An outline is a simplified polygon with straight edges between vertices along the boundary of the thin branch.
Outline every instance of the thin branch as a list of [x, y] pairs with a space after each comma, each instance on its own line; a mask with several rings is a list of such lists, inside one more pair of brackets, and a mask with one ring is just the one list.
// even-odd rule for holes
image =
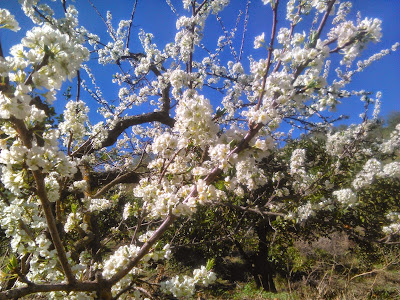
[[136, 11], [136, 7], [138, 2], [138, 0], [135, 0], [135, 3], [134, 3], [130, 19], [130, 22], [128, 30], [126, 44], [126, 48], [129, 48], [129, 44], [130, 40], [131, 30], [133, 22], [133, 19]]
[[78, 69], [77, 74], [77, 92], [76, 101], [79, 101], [80, 97], [81, 81], [80, 72]]
[[135, 257], [127, 263], [125, 267], [118, 271], [112, 278], [106, 281], [111, 285], [116, 283], [129, 273], [131, 269], [135, 267], [141, 260], [150, 250], [153, 245], [159, 240], [164, 233], [175, 220], [177, 218], [175, 215], [169, 214], [164, 221], [160, 226], [146, 242], [140, 249]]
[[[360, 33], [351, 39], [343, 45], [339, 47], [339, 46], [329, 51], [329, 53], [336, 53], [343, 49], [352, 44], [357, 40], [365, 36], [368, 33], [365, 31], [361, 31]], [[330, 44], [329, 43], [329, 42], [325, 44], [326, 45]]]
[[[223, 22], [218, 13], [216, 16], [217, 21], [219, 22], [224, 34], [227, 41], [227, 43], [236, 62], [238, 62], [239, 61], [237, 57], [236, 53], [233, 46], [231, 35], [228, 34], [228, 31], [223, 23]], [[242, 13], [240, 10], [235, 26], [233, 30], [236, 31]]]
[[245, 15], [245, 19], [244, 22], [242, 38], [241, 45], [239, 53], [239, 57], [238, 60], [241, 61], [241, 59], [243, 52], [245, 38], [245, 34], [246, 34], [249, 17], [249, 9], [251, 1], [249, 0], [247, 0]]
[[332, 9], [334, 4], [335, 4], [336, 0], [329, 0], [327, 5], [327, 9], [324, 15], [318, 28], [315, 36], [313, 40], [310, 44], [310, 48], [314, 48], [316, 46], [317, 42], [318, 38], [319, 39], [323, 29], [325, 26], [328, 18]]
[[24, 85], [29, 85], [33, 83], [32, 78], [34, 73], [35, 73], [40, 70], [40, 69], [48, 64], [50, 56], [48, 52], [46, 51], [44, 56], [40, 64], [34, 67], [34, 68], [30, 74], [29, 75], [27, 79], [25, 80]]
[[351, 281], [356, 278], [372, 274], [384, 271], [386, 269], [391, 265], [396, 264], [398, 263], [398, 259], [400, 256], [400, 255], [396, 255], [396, 257], [391, 261], [386, 264], [381, 268], [372, 270], [370, 271], [355, 275], [356, 276], [351, 277], [349, 281]]
[[109, 32], [111, 37], [112, 37], [114, 41], [116, 41], [116, 37], [115, 37], [113, 28], [108, 23], [104, 18], [97, 8], [93, 3], [91, 0], [88, 0], [89, 3], [93, 8], [97, 14], [102, 20], [106, 26], [108, 31]]
[[[192, 38], [191, 45], [191, 49], [189, 55], [189, 59], [187, 65], [187, 72], [189, 75], [190, 80], [189, 83], [189, 89], [192, 89], [193, 87], [193, 81], [191, 77], [192, 71], [193, 58], [194, 46], [193, 36], [195, 31], [195, 26], [194, 22], [191, 26], [190, 30]], [[195, 7], [196, 1], [193, 1], [192, 4], [192, 17], [195, 17], [197, 13]], [[205, 0], [204, 0], [203, 4], [207, 1]]]
[[[196, 16], [207, 2], [209, 1], [205, 0], [199, 5], [200, 6], [196, 9], [198, 10], [194, 10], [194, 16]], [[195, 2], [194, 3], [195, 5]]]
[[[315, 48], [315, 47], [324, 27], [325, 27], [326, 23], [334, 4], [337, 0], [330, 0], [327, 5], [327, 9], [316, 32], [313, 40], [309, 43], [309, 48]], [[304, 64], [298, 67], [295, 72], [293, 82], [294, 82], [296, 78], [300, 75], [307, 66], [311, 60], [307, 60]]]
[[283, 213], [273, 212], [262, 210], [259, 208], [253, 208], [236, 205], [235, 205], [231, 203], [228, 202], [224, 203], [213, 203], [235, 209], [241, 211], [255, 213], [260, 215], [273, 216], [285, 216], [285, 214]]
[[265, 92], [266, 80], [268, 76], [269, 70], [270, 68], [272, 55], [274, 42], [277, 28], [277, 12], [279, 1], [280, 0], [276, 0], [274, 5], [273, 6], [273, 23], [270, 42], [268, 52], [267, 64], [265, 72], [263, 79], [261, 91], [259, 97], [256, 108], [257, 111], [259, 109], [262, 101], [263, 96]]
[[66, 0], [62, 0], [63, 9], [66, 14], [67, 11], [66, 4]]
[[175, 152], [175, 153], [172, 158], [171, 158], [167, 164], [163, 169], [160, 175], [160, 176], [158, 184], [161, 184], [163, 178], [167, 170], [170, 165], [174, 160], [179, 153], [182, 149], [182, 148]]
[[[296, 27], [297, 23], [294, 23], [292, 20], [291, 24], [289, 36], [289, 40], [291, 40], [293, 36], [294, 28]], [[280, 57], [273, 71], [273, 73], [277, 72], [279, 69], [282, 63], [282, 59]], [[301, 12], [301, 5], [299, 5], [297, 13], [296, 12], [297, 17], [299, 17]], [[284, 54], [286, 52], [287, 48], [284, 48], [282, 53], [280, 54]]]

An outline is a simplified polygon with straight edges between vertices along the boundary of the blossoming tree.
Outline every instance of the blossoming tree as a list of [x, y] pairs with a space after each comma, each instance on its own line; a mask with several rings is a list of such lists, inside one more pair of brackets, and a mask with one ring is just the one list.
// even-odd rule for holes
[[[223, 258], [231, 256], [234, 248], [245, 264], [245, 270], [252, 275], [257, 286], [268, 291], [277, 291], [273, 280], [276, 275], [293, 280], [309, 271], [307, 280], [325, 280], [310, 270], [310, 262], [306, 262], [306, 255], [299, 261], [294, 261], [293, 252], [297, 253], [296, 242], [301, 241], [311, 242], [321, 237], [330, 237], [342, 232], [351, 240], [353, 245], [349, 250], [352, 255], [369, 259], [375, 264], [386, 258], [375, 254], [379, 248], [395, 250], [397, 239], [393, 239], [398, 233], [397, 212], [400, 208], [400, 182], [398, 178], [398, 157], [388, 145], [396, 145], [398, 138], [393, 121], [396, 120], [395, 114], [386, 129], [381, 122], [365, 120], [362, 124], [344, 129], [334, 128], [330, 134], [314, 130], [298, 139], [287, 140], [284, 147], [275, 148], [271, 154], [259, 162], [258, 166], [262, 169], [268, 180], [255, 190], [246, 190], [243, 196], [230, 196], [228, 201], [218, 202], [199, 210], [186, 222], [177, 222], [169, 232], [173, 237], [173, 247], [176, 257], [185, 259], [184, 253], [192, 251], [198, 256]], [[225, 279], [236, 274], [221, 272]], [[219, 180], [216, 185], [222, 189], [226, 184]], [[369, 266], [357, 265], [360, 273], [364, 266], [369, 271]], [[295, 168], [300, 169], [303, 174], [299, 177]], [[217, 267], [222, 259], [217, 260]]]
[[[333, 124], [326, 111], [339, 105], [340, 99], [351, 95], [345, 88], [353, 77], [375, 61], [396, 50], [396, 45], [354, 65], [355, 60], [369, 43], [381, 39], [381, 20], [366, 18], [353, 22], [346, 19], [352, 3], [332, 0], [290, 0], [283, 4], [279, 0], [263, 0], [264, 8], [271, 11], [273, 19], [270, 40], [262, 33], [254, 39], [254, 48], [265, 48], [266, 57], [259, 59], [243, 59], [243, 47], [237, 52], [232, 45], [233, 35], [226, 30], [213, 51], [207, 50], [202, 42], [206, 20], [215, 15], [220, 22], [219, 12], [229, 4], [229, 0], [182, 0], [185, 15], [180, 16], [171, 1], [166, 1], [177, 16], [175, 40], [160, 49], [152, 42], [152, 34], [141, 31], [139, 37], [143, 49], [136, 51], [129, 48], [133, 18], [138, 0], [134, 2], [131, 20], [121, 20], [117, 29], [113, 29], [110, 12], [104, 21], [111, 39], [106, 42], [79, 25], [77, 10], [65, 0], [58, 4], [52, 1], [20, 0], [22, 10], [36, 24], [7, 55], [0, 47], [1, 201], [1, 226], [9, 238], [13, 255], [1, 277], [6, 284], [0, 293], [0, 299], [10, 299], [34, 293], [45, 293], [52, 298], [113, 299], [128, 297], [152, 298], [153, 285], [146, 289], [139, 277], [151, 262], [169, 258], [169, 245], [159, 243], [163, 234], [179, 216], [190, 216], [201, 206], [229, 201], [268, 182], [279, 181], [279, 174], [268, 174], [258, 165], [261, 160], [274, 154], [274, 149], [292, 133], [277, 130], [282, 122], [292, 120], [293, 127], [306, 124], [310, 128], [328, 128]], [[357, 193], [377, 177], [400, 178], [399, 162], [382, 163], [371, 157], [349, 187], [338, 189], [333, 193], [339, 202], [348, 206], [357, 201]], [[209, 265], [193, 271], [193, 276], [178, 276], [160, 283], [158, 292], [171, 293], [177, 297], [191, 296], [197, 283], [207, 285], [216, 279]], [[101, 65], [113, 64], [117, 68], [113, 81], [119, 89], [117, 102], [104, 98], [89, 65], [84, 64], [94, 52]], [[294, 181], [292, 189], [307, 192], [319, 175], [308, 173], [305, 166], [305, 149], [293, 149], [288, 165]], [[328, 135], [327, 150], [337, 155], [337, 162], [352, 150], [353, 141], [361, 139], [369, 122], [366, 115], [361, 126], [352, 127], [346, 135]], [[54, 122], [53, 104], [64, 81], [77, 77], [76, 99], [70, 99], [59, 122]], [[248, 209], [256, 209], [267, 215], [285, 214], [288, 219], [297, 214], [305, 219], [315, 208], [310, 203], [292, 213], [278, 202], [255, 208], [248, 202]], [[8, 10], [0, 9], [0, 30], [20, 30], [17, 20]], [[382, 141], [378, 150], [398, 156], [400, 127], [389, 140]], [[107, 214], [119, 209], [120, 220], [111, 228], [98, 229]], [[285, 4], [287, 8], [286, 19], [290, 27], [277, 27], [278, 7]], [[89, 121], [88, 111], [95, 101], [98, 113], [96, 123]], [[396, 234], [399, 226], [399, 217], [384, 230], [388, 234]], [[119, 201], [128, 186], [134, 196], [121, 206]], [[343, 65], [336, 70], [336, 79], [330, 72], [331, 58]], [[219, 97], [208, 100], [208, 87], [224, 93]], [[230, 48], [233, 60], [228, 61], [220, 55], [224, 48]], [[315, 16], [309, 29], [301, 22], [309, 15]], [[270, 196], [288, 193], [289, 189], [278, 187]], [[251, 20], [246, 12], [243, 34], [244, 44], [247, 23]], [[377, 97], [374, 118], [379, 110], [379, 95]], [[325, 198], [313, 201], [325, 204]], [[121, 234], [129, 235], [129, 239], [121, 239]], [[332, 182], [325, 185], [332, 190]]]

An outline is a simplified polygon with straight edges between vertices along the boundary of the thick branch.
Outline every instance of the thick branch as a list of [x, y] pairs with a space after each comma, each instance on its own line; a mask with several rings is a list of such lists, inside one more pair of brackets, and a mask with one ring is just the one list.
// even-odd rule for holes
[[119, 136], [123, 131], [132, 126], [152, 122], [159, 122], [168, 126], [173, 127], [175, 122], [174, 119], [169, 116], [168, 112], [164, 111], [155, 112], [147, 113], [141, 115], [131, 116], [124, 117], [120, 119], [112, 129], [108, 131], [106, 138], [102, 142], [101, 147], [105, 147], [112, 146], [117, 140]]
[[129, 262], [124, 268], [119, 271], [109, 280], [107, 282], [112, 285], [116, 283], [129, 273], [131, 269], [135, 267], [145, 255], [149, 252], [151, 248], [161, 237], [164, 233], [175, 220], [177, 217], [171, 214], [170, 213], [164, 221], [160, 226], [141, 248], [135, 257], [131, 260]]
[[[159, 111], [157, 112], [145, 113], [140, 115], [130, 116], [124, 117], [119, 120], [112, 129], [108, 130], [105, 138], [102, 140], [100, 148], [112, 146], [118, 139], [121, 134], [127, 129], [132, 126], [153, 122], [159, 122], [168, 126], [173, 127], [175, 122], [175, 120], [169, 116], [168, 112], [164, 111]], [[76, 156], [80, 157], [84, 154], [88, 154], [93, 153], [95, 149], [91, 145], [92, 141], [92, 137], [83, 143], [79, 148], [69, 155], [73, 157]]]
[[[61, 265], [69, 283], [74, 283], [76, 280], [71, 270], [66, 254], [65, 250], [63, 246], [59, 235], [54, 217], [52, 211], [49, 199], [48, 199], [45, 187], [44, 176], [40, 170], [32, 171], [36, 184], [36, 193], [40, 200], [46, 218], [47, 224], [53, 243], [53, 244], [56, 249]], [[11, 117], [10, 120], [14, 125], [17, 132], [23, 143], [28, 149], [32, 148], [32, 142], [30, 134], [23, 121], [14, 117]]]
[[47, 197], [47, 194], [45, 190], [44, 175], [38, 170], [32, 172], [36, 182], [37, 188], [37, 195], [41, 202], [46, 219], [48, 228], [54, 245], [56, 249], [61, 265], [69, 283], [74, 283], [76, 280], [69, 265], [65, 250], [63, 246], [58, 232], [56, 223], [53, 215], [51, 207], [50, 202]]
[[50, 116], [51, 112], [51, 110], [50, 106], [42, 101], [39, 96], [36, 96], [34, 99], [33, 97], [29, 104], [32, 105], [36, 106], [36, 108], [37, 108], [44, 111], [47, 116]]
[[0, 300], [5, 300], [21, 298], [22, 297], [30, 294], [42, 292], [63, 291], [69, 292], [72, 291], [91, 292], [99, 290], [99, 283], [95, 282], [81, 282], [76, 284], [64, 284], [66, 283], [58, 284], [47, 284], [39, 285], [33, 284], [28, 286], [0, 292]]
[[[112, 129], [108, 130], [106, 136], [101, 143], [101, 148], [112, 146], [123, 132], [130, 127], [146, 123], [155, 122], [159, 122], [170, 127], [174, 127], [175, 120], [169, 116], [170, 105], [171, 101], [169, 96], [171, 84], [168, 84], [162, 91], [162, 95], [161, 95], [163, 103], [160, 111], [145, 113], [140, 115], [128, 116], [119, 119]], [[95, 149], [91, 145], [92, 139], [89, 139], [70, 155], [73, 156], [92, 153]], [[143, 53], [131, 53], [127, 56], [122, 56], [121, 59], [133, 59], [134, 61], [138, 61], [145, 56]], [[154, 64], [149, 69], [158, 77], [161, 73]]]
[[97, 198], [101, 196], [114, 186], [120, 183], [138, 183], [140, 178], [137, 172], [136, 171], [132, 171], [119, 176], [110, 181], [110, 182], [102, 187], [96, 194], [91, 197], [96, 198]]

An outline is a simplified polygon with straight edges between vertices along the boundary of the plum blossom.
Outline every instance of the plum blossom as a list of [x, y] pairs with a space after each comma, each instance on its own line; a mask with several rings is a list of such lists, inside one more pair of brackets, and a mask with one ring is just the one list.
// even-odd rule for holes
[[9, 11], [6, 9], [0, 9], [0, 29], [3, 28], [9, 29], [16, 32], [16, 31], [20, 30], [19, 24], [18, 23], [15, 19], [13, 15], [11, 15]]
[[354, 205], [357, 201], [357, 197], [355, 193], [350, 189], [340, 189], [342, 190], [335, 191], [334, 190], [333, 195], [337, 197], [338, 201], [343, 205], [350, 207]]
[[256, 37], [254, 41], [254, 48], [257, 49], [262, 47], [265, 43], [265, 33], [262, 33], [262, 34]]

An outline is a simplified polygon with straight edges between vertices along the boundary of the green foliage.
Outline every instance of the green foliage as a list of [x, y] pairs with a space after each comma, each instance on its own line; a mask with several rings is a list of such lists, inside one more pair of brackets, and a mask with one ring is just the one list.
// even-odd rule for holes
[[241, 300], [259, 300], [270, 299], [287, 300], [292, 299], [292, 297], [289, 293], [285, 292], [279, 293], [273, 293], [269, 292], [261, 291], [257, 289], [254, 283], [248, 283], [243, 286], [240, 286], [236, 292], [232, 295], [230, 299]]
[[1, 276], [4, 281], [16, 278], [18, 277], [18, 270], [19, 266], [17, 258], [13, 255], [11, 255], [8, 260], [7, 264], [5, 266], [2, 271], [3, 272], [2, 276]]

